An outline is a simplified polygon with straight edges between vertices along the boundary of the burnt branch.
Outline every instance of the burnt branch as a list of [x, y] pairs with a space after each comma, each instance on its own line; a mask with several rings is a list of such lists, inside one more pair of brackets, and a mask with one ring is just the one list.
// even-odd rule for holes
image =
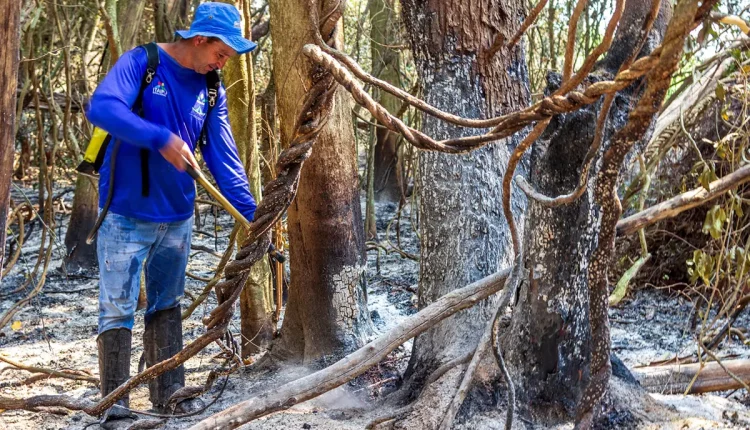
[[235, 428], [254, 419], [279, 411], [287, 409], [297, 404], [323, 394], [354, 379], [379, 362], [395, 349], [406, 341], [425, 331], [454, 313], [470, 307], [501, 290], [510, 271], [503, 270], [445, 295], [376, 339], [330, 366], [307, 376], [273, 388], [253, 398], [237, 404], [202, 421], [190, 429], [198, 430]]
[[36, 375], [43, 378], [56, 377], [75, 380], [80, 380], [94, 383], [95, 384], [99, 385], [99, 378], [94, 377], [82, 371], [73, 370], [63, 371], [48, 369], [36, 366], [31, 366], [20, 363], [3, 356], [0, 356], [0, 361], [11, 365], [13, 369], [24, 370], [33, 373], [39, 373], [42, 375]]

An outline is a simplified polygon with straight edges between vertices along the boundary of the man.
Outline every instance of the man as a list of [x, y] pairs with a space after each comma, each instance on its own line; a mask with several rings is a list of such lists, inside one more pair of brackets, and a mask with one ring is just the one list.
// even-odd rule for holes
[[[142, 93], [141, 117], [133, 111], [148, 65], [146, 49], [138, 48], [124, 53], [96, 90], [87, 109], [87, 116], [91, 123], [109, 132], [113, 140], [121, 141], [115, 157], [111, 157], [114, 145], [109, 145], [101, 170], [99, 186], [100, 208], [104, 207], [109, 188], [113, 186], [109, 210], [98, 232], [98, 254], [100, 277], [98, 344], [101, 390], [104, 397], [129, 378], [132, 331], [144, 261], [148, 304], [145, 316], [144, 353], [149, 366], [172, 356], [182, 348], [180, 299], [184, 293], [185, 274], [192, 233], [195, 184], [185, 170], [186, 162], [197, 168], [194, 153], [203, 129], [207, 140], [201, 152], [222, 193], [248, 219], [252, 221], [256, 206], [228, 123], [226, 92], [221, 87], [215, 105], [209, 112], [206, 74], [224, 66], [229, 57], [250, 52], [257, 45], [241, 36], [239, 11], [233, 6], [221, 3], [203, 3], [197, 9], [190, 30], [176, 32], [182, 38], [174, 43], [158, 44], [159, 62], [155, 75]], [[184, 385], [184, 367], [180, 367], [149, 382], [150, 400], [156, 410], [163, 411], [171, 395]], [[102, 427], [118, 428], [134, 418], [127, 410], [113, 406], [104, 417]], [[177, 412], [195, 409], [200, 401], [189, 400], [177, 405]], [[118, 405], [128, 407], [127, 396]], [[114, 167], [114, 182], [110, 183], [110, 172]]]

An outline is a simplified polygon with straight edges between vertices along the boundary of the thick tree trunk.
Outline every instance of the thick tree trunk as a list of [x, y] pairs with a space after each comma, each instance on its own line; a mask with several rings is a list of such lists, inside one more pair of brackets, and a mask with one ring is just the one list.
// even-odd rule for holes
[[[399, 41], [398, 20], [393, 0], [370, 0], [369, 5], [371, 28], [371, 46], [372, 68], [374, 74], [381, 79], [398, 87], [401, 87], [399, 74], [400, 60], [399, 51], [393, 48]], [[374, 180], [375, 196], [377, 200], [396, 202], [401, 198], [401, 190], [397, 171], [399, 167], [397, 155], [397, 145], [398, 135], [384, 128], [376, 128], [376, 134], [377, 140], [375, 150], [374, 173]], [[402, 101], [383, 91], [379, 91], [375, 98], [392, 114], [397, 114]]]
[[[245, 166], [252, 194], [258, 202], [262, 199], [259, 169], [259, 161], [255, 130], [254, 87], [250, 85], [253, 77], [247, 72], [252, 71], [252, 63], [248, 64], [248, 57], [243, 55], [230, 58], [223, 70], [229, 105], [229, 116], [233, 134], [242, 160]], [[267, 257], [263, 257], [251, 270], [251, 274], [240, 296], [242, 351], [243, 357], [257, 353], [271, 341], [274, 333], [270, 270]], [[238, 243], [243, 243], [246, 235], [242, 232], [238, 237]], [[223, 0], [227, 2], [241, 8], [234, 0]]]
[[[514, 257], [508, 227], [501, 210], [502, 193], [501, 180], [511, 152], [520, 138], [516, 136], [465, 155], [454, 155], [420, 151], [417, 180], [420, 193], [421, 262], [419, 290], [419, 308], [424, 308], [444, 294], [509, 266]], [[483, 50], [490, 46], [498, 32], [510, 39], [525, 16], [523, 1], [517, 0], [439, 2], [422, 2], [410, 0], [403, 3], [403, 12], [419, 74], [424, 83], [426, 101], [444, 110], [469, 118], [486, 118], [522, 108], [528, 104], [528, 78], [521, 45], [488, 59]], [[494, 300], [490, 299], [470, 309], [458, 313], [416, 338], [406, 377], [411, 394], [417, 394], [426, 380], [439, 366], [473, 351], [489, 318]], [[455, 388], [455, 380], [461, 373], [449, 372], [433, 384], [450, 387], [445, 393], [433, 387], [435, 403], [431, 404], [432, 413], [416, 415], [400, 423], [405, 428], [434, 428], [440, 421]], [[468, 135], [467, 131], [425, 115], [423, 132], [440, 139]], [[514, 212], [519, 220], [525, 204], [522, 196], [514, 195]]]
[[188, 16], [190, 0], [153, 0], [154, 18], [156, 40], [160, 42], [171, 42], [174, 38], [175, 30], [184, 29], [189, 25]]
[[[291, 277], [289, 299], [279, 340], [272, 347], [274, 357], [307, 363], [326, 357], [340, 355], [361, 345], [371, 326], [366, 306], [364, 241], [355, 148], [351, 119], [351, 98], [343, 88], [338, 88], [335, 97], [335, 105], [310, 157], [303, 166], [297, 197], [290, 207], [288, 221]], [[301, 106], [300, 102], [310, 82], [311, 65], [300, 52], [304, 44], [313, 42], [308, 0], [281, 0], [270, 3], [272, 37], [274, 41], [273, 65], [282, 144], [287, 145]], [[336, 4], [322, 3], [320, 16], [325, 17]]]
[[142, 21], [144, 8], [146, 1], [142, 0], [118, 0], [118, 13], [117, 18], [122, 52], [126, 52], [134, 47], [139, 43], [138, 36]]
[[0, 248], [0, 269], [4, 264], [6, 230], [6, 223], [8, 215], [10, 192], [13, 170], [14, 138], [15, 124], [17, 76], [19, 61], [19, 36], [20, 2], [11, 0], [0, 2], [0, 15], [6, 17], [0, 25], [0, 40], [4, 40], [7, 44], [0, 55]]
[[[546, 207], [534, 201], [530, 201], [527, 222], [524, 238], [524, 263], [529, 272], [529, 279], [522, 286], [504, 344], [509, 368], [516, 385], [517, 405], [528, 415], [548, 423], [569, 421], [573, 418], [589, 383], [593, 354], [593, 325], [590, 298], [591, 260], [599, 242], [603, 208], [594, 203], [597, 171], [593, 168], [586, 192], [575, 202], [553, 208]], [[584, 158], [593, 141], [597, 118], [602, 106], [600, 102], [573, 113], [554, 117], [547, 130], [533, 147], [529, 180], [538, 191], [548, 196], [567, 194], [577, 187]], [[629, 0], [615, 38], [606, 58], [596, 67], [592, 75], [612, 75], [642, 40], [641, 29], [652, 2], [643, 0]], [[629, 112], [641, 95], [639, 83], [617, 94], [610, 110], [601, 145], [593, 166], [609, 146], [611, 136], [627, 122]], [[663, 2], [661, 12], [641, 53], [649, 53], [661, 39], [669, 14], [669, 3]], [[548, 92], [553, 92], [560, 84], [560, 75], [552, 72], [548, 77]]]

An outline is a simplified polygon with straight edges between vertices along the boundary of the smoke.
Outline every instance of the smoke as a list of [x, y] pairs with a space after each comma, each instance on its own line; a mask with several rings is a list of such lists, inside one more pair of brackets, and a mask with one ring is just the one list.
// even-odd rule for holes
[[322, 409], [330, 410], [341, 409], [348, 409], [363, 408], [367, 406], [356, 393], [353, 393], [351, 389], [344, 385], [328, 392], [316, 398], [310, 400], [303, 404]]
[[[358, 393], [352, 391], [357, 389], [345, 385], [336, 388], [322, 395], [297, 405], [297, 407], [305, 409], [313, 409], [328, 410], [345, 409], [364, 408], [368, 405], [363, 401]], [[294, 365], [284, 365], [275, 372], [278, 375], [283, 375], [283, 381], [292, 381], [306, 376], [318, 370], [304, 366]]]

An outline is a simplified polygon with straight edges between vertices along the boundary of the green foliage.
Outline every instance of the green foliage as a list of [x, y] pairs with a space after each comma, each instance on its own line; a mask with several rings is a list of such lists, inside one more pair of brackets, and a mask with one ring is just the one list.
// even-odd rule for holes
[[710, 209], [706, 215], [702, 231], [711, 235], [712, 238], [716, 240], [720, 239], [723, 231], [723, 227], [727, 220], [727, 214], [723, 207], [719, 205], [716, 205]]
[[710, 191], [710, 183], [718, 179], [715, 170], [713, 162], [701, 162], [702, 169], [700, 174], [698, 180], [701, 185], [706, 191]]
[[701, 250], [695, 250], [692, 259], [687, 260], [688, 272], [691, 282], [694, 283], [700, 279], [706, 286], [710, 285], [716, 265], [716, 258], [713, 256]]

